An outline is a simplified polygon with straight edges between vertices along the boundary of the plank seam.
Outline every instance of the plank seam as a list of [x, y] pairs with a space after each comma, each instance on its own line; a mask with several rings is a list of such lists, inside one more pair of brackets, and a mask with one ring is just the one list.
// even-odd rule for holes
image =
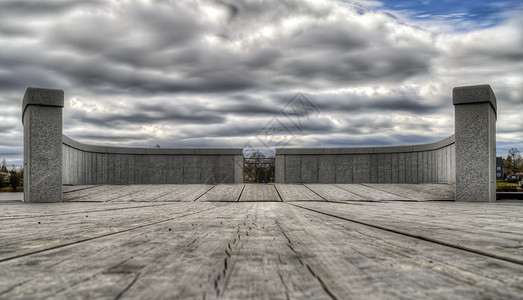
[[373, 224], [364, 222], [335, 215], [310, 208], [300, 206], [292, 203], [287, 203], [290, 205], [314, 212], [332, 217], [351, 222], [385, 231], [394, 233], [414, 238], [444, 246], [480, 255], [520, 265], [523, 265], [523, 261], [516, 259], [512, 258], [489, 253], [471, 248], [453, 244], [435, 239], [402, 231]]
[[215, 188], [216, 185], [214, 185], [209, 189], [193, 200], [193, 202], [195, 202], [206, 194], [210, 191]]
[[236, 201], [237, 202], [239, 202], [244, 191], [246, 185], [244, 183], [241, 191]]
[[327, 200], [319, 194], [306, 185], [304, 184], [302, 184], [302, 185], [318, 196], [325, 201], [329, 201]]
[[279, 191], [278, 190], [277, 185], [273, 185], [275, 190], [276, 190], [276, 192], [278, 196], [279, 197], [281, 202], [284, 202], [282, 197]]
[[[89, 210], [74, 212], [65, 213], [36, 215], [14, 216], [4, 216], [0, 217], [0, 221], [23, 219], [43, 217], [50, 217], [68, 215], [81, 214], [97, 212], [102, 212], [118, 210], [131, 209], [136, 209], [140, 208], [160, 206], [178, 204], [176, 203], [161, 203], [163, 204], [148, 205], [128, 207], [112, 208], [107, 209]], [[94, 202], [83, 201], [78, 203], [104, 203], [102, 202], [98, 202], [94, 201]], [[117, 203], [123, 203], [122, 201]]]
[[[75, 241], [38, 250], [30, 252], [9, 257], [0, 259], [0, 263], [6, 262], [12, 260], [28, 256], [45, 252], [65, 247], [74, 245], [79, 244], [93, 240], [110, 236], [131, 231], [137, 229], [143, 228], [158, 224], [163, 223], [177, 219], [201, 213], [218, 208], [216, 206], [211, 208], [196, 212], [178, 216], [164, 220], [155, 222], [126, 229], [115, 232], [105, 234], [98, 236], [87, 238], [81, 240]], [[223, 205], [219, 207], [224, 207]]]

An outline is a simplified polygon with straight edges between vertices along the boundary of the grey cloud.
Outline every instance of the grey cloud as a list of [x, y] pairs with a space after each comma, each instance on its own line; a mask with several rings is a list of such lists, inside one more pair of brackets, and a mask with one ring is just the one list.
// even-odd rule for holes
[[[439, 42], [439, 36], [410, 25], [376, 10], [370, 15], [355, 1], [348, 3], [287, 0], [245, 1], [241, 0], [177, 1], [126, 1], [108, 2], [7, 0], [3, 2], [0, 21], [0, 37], [3, 42], [0, 52], [0, 92], [18, 97], [0, 99], [0, 103], [17, 115], [26, 86], [35, 86], [65, 89], [67, 100], [76, 97], [110, 103], [118, 99], [124, 103], [119, 111], [89, 112], [87, 108], [67, 107], [64, 117], [65, 131], [75, 133], [77, 138], [104, 143], [186, 146], [243, 146], [243, 139], [250, 139], [273, 117], [289, 122], [279, 111], [298, 91], [303, 91], [322, 113], [303, 123], [302, 131], [296, 129], [296, 146], [384, 144], [431, 142], [433, 136], [442, 134], [433, 125], [417, 121], [398, 122], [389, 116], [396, 113], [424, 116], [451, 114], [450, 93], [452, 86], [472, 81], [492, 83], [499, 101], [500, 112], [511, 113], [521, 108], [522, 17], [518, 17], [489, 33], [482, 32], [487, 42], [462, 35]], [[7, 122], [0, 130], [0, 135], [19, 152], [21, 141], [20, 124]], [[344, 92], [341, 88], [395, 87], [388, 95], [380, 92], [365, 95], [357, 91]], [[162, 125], [173, 131], [151, 137], [137, 129], [146, 125]], [[502, 34], [507, 34], [503, 48], [487, 41]], [[429, 84], [435, 86], [434, 90], [423, 92], [417, 88]], [[207, 15], [206, 6], [223, 13]], [[500, 132], [515, 134], [515, 129], [500, 128]], [[38, 26], [29, 24], [28, 19], [39, 21]], [[357, 12], [350, 8], [352, 3], [359, 7]], [[194, 98], [207, 100], [190, 102]]]
[[102, 3], [104, 1], [96, 0], [85, 1], [67, 0], [48, 0], [44, 1], [32, 0], [2, 0], [2, 8], [0, 15], [5, 16], [19, 17], [30, 16], [40, 16], [43, 14], [55, 14], [64, 12], [80, 6], [93, 5]]
[[[121, 20], [117, 22], [108, 15], [88, 15], [63, 23], [58, 23], [50, 28], [46, 43], [50, 47], [64, 51], [75, 51], [76, 55], [56, 57], [51, 50], [45, 50], [36, 58], [25, 60], [16, 53], [7, 53], [13, 61], [29, 66], [33, 63], [42, 63], [52, 72], [67, 78], [76, 85], [81, 84], [86, 88], [97, 89], [105, 86], [120, 91], [133, 91], [147, 93], [166, 93], [186, 91], [207, 92], [240, 91], [250, 89], [285, 89], [306, 86], [314, 88], [347, 86], [369, 81], [373, 82], [401, 80], [428, 71], [428, 62], [434, 53], [427, 44], [420, 46], [418, 41], [414, 49], [399, 49], [390, 43], [380, 41], [380, 48], [371, 47], [369, 43], [382, 40], [386, 33], [370, 35], [344, 23], [337, 23], [318, 26], [310, 24], [308, 29], [283, 40], [276, 40], [262, 47], [253, 47], [238, 53], [219, 47], [205, 44], [202, 39], [204, 34], [212, 34], [212, 28], [194, 20], [194, 16], [181, 12], [182, 5], [159, 6], [142, 6], [132, 8], [126, 13], [115, 12]], [[244, 30], [238, 26], [254, 27], [258, 20], [268, 22], [285, 20], [286, 15], [272, 15], [267, 12], [266, 1], [262, 15], [254, 16], [262, 7], [244, 3], [231, 27], [236, 32]], [[312, 18], [334, 13], [325, 9], [317, 11], [307, 6], [290, 1], [279, 5], [284, 10], [299, 14], [310, 13]]]

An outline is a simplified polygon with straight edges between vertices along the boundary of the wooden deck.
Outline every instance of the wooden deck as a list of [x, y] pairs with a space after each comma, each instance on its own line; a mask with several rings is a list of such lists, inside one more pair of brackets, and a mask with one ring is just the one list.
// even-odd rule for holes
[[521, 299], [523, 294], [523, 202], [461, 203], [445, 201], [454, 199], [453, 186], [440, 184], [290, 185], [230, 185], [71, 186], [63, 188], [65, 202], [52, 204], [0, 203], [0, 299], [48, 298], [59, 299], [217, 299]]

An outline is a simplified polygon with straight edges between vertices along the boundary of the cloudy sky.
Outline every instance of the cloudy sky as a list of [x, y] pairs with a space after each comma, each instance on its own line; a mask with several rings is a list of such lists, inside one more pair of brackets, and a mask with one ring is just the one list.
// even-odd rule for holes
[[452, 134], [454, 124], [451, 91], [454, 86], [490, 83], [498, 99], [498, 152], [505, 155], [509, 147], [523, 148], [523, 3], [519, 0], [494, 1], [472, 0], [377, 1], [353, 0], [117, 0], [80, 1], [66, 0], [0, 0], [0, 158], [7, 158], [9, 164], [21, 164], [23, 147], [21, 117], [21, 101], [27, 86], [57, 88], [65, 90], [64, 134], [83, 142], [93, 144], [148, 147], [229, 147], [261, 148], [282, 145], [297, 147], [326, 147], [411, 144], [436, 141]]

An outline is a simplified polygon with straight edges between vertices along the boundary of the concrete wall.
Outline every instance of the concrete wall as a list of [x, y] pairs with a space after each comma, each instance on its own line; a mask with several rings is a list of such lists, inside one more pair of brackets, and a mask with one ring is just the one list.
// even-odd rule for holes
[[275, 175], [277, 183], [451, 183], [455, 182], [455, 140], [454, 135], [439, 142], [427, 144], [391, 147], [343, 148], [320, 148], [304, 149], [290, 148], [276, 149]]
[[128, 148], [97, 146], [82, 144], [64, 135], [62, 139], [62, 183], [69, 185], [114, 184], [194, 184], [243, 183], [243, 148], [217, 148], [213, 149], [203, 148], [196, 149], [192, 148]]

